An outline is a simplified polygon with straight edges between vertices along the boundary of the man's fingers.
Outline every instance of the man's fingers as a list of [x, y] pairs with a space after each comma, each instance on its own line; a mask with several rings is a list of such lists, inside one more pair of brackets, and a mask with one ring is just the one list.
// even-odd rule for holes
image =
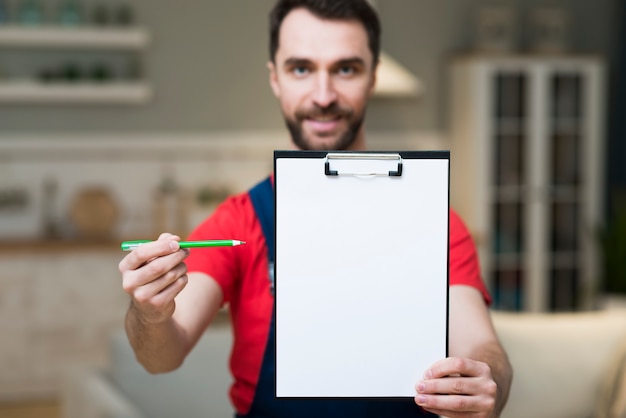
[[494, 405], [494, 399], [491, 397], [475, 396], [453, 395], [432, 395], [418, 394], [415, 398], [415, 402], [421, 407], [430, 411], [446, 416], [453, 416], [458, 417], [463, 416], [467, 413], [478, 413], [492, 410]]
[[188, 282], [188, 276], [184, 274], [171, 283], [157, 294], [152, 296], [143, 302], [136, 301], [136, 303], [141, 303], [142, 307], [141, 310], [149, 313], [147, 317], [158, 322], [160, 318], [170, 317], [173, 313], [175, 308], [175, 298], [184, 288]]
[[133, 297], [139, 304], [148, 303], [153, 298], [160, 294], [167, 288], [187, 273], [187, 268], [185, 264], [181, 262], [176, 266], [168, 270], [163, 274], [155, 279], [135, 288], [131, 292]]
[[[121, 260], [119, 264], [119, 269], [121, 273], [132, 270], [138, 269], [151, 260], [160, 257], [170, 254], [179, 250], [180, 246], [177, 240], [166, 238], [140, 245]], [[169, 237], [175, 237], [170, 235], [168, 233]]]
[[185, 259], [189, 252], [180, 248], [179, 237], [168, 233], [160, 234], [159, 240], [142, 244], [125, 256], [118, 265], [119, 270], [122, 274], [122, 289], [131, 296], [132, 304], [137, 308], [137, 312], [145, 321], [154, 322], [160, 322], [172, 315], [175, 308], [174, 298], [185, 286], [187, 282]]
[[475, 377], [488, 375], [491, 376], [490, 370], [487, 364], [469, 359], [466, 358], [450, 357], [439, 361], [432, 365], [424, 374], [424, 380], [435, 379], [450, 376], [462, 376]]
[[448, 394], [473, 395], [482, 393], [484, 384], [483, 379], [463, 377], [449, 377], [441, 379], [424, 380], [417, 383], [416, 388], [418, 393], [423, 394]]
[[440, 396], [442, 395], [417, 395], [415, 399], [416, 404], [425, 409], [431, 412], [448, 417], [483, 416], [488, 416], [486, 411], [492, 411], [495, 403], [494, 398], [472, 396], [454, 395]]
[[170, 233], [164, 232], [165, 233], [161, 233], [158, 239], [159, 240], [169, 239], [173, 239], [177, 241], [180, 241], [180, 237], [176, 235]]
[[174, 300], [177, 295], [182, 291], [188, 282], [188, 275], [184, 274], [171, 283], [158, 294], [154, 298], [155, 304], [165, 304], [169, 303]]
[[189, 253], [189, 250], [180, 250], [179, 237], [165, 232], [155, 241], [140, 245], [123, 259], [119, 265], [123, 280], [122, 287], [134, 300], [140, 304], [148, 303], [154, 297], [177, 280], [187, 272], [186, 267], [183, 262]]
[[424, 379], [416, 384], [417, 394], [414, 401], [424, 409], [440, 415], [458, 418], [468, 416], [483, 417], [492, 411], [495, 405], [497, 386], [492, 377], [490, 367], [485, 363], [465, 358], [456, 358], [452, 357], [438, 361], [424, 373]]
[[128, 270], [123, 272], [123, 281], [122, 286], [125, 291], [130, 294], [134, 293], [135, 289], [157, 280], [162, 276], [166, 275], [173, 269], [185, 260], [188, 254], [188, 250], [179, 250], [177, 252], [154, 258], [144, 265], [134, 270]]

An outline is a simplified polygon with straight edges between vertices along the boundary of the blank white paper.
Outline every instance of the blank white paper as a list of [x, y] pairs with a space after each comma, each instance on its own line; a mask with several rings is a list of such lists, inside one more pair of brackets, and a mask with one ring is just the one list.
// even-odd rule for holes
[[[414, 397], [416, 383], [431, 364], [446, 356], [447, 321], [449, 182], [449, 159], [404, 158], [402, 177], [374, 176], [325, 176], [323, 158], [277, 158], [275, 167], [276, 203], [276, 397]], [[342, 161], [332, 162], [343, 170], [363, 170], [363, 161]]]

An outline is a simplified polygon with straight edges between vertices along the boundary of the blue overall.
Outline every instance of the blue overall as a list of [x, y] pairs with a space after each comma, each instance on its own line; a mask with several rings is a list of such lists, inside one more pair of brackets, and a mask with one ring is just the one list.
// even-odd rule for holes
[[[394, 418], [437, 417], [425, 412], [414, 403], [413, 399], [387, 400], [344, 399], [339, 400], [317, 399], [276, 399], [275, 394], [275, 316], [273, 312], [264, 356], [253, 402], [249, 412], [245, 415], [235, 415], [239, 418], [337, 418], [341, 417], [352, 418]], [[274, 237], [274, 194], [271, 180], [268, 178], [252, 188], [249, 192], [257, 217], [260, 222], [267, 244], [270, 270], [270, 279], [273, 283], [273, 267], [275, 246]]]

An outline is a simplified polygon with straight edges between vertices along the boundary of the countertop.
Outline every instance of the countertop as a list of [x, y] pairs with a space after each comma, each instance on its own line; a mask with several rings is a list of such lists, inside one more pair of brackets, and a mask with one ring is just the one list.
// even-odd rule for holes
[[66, 252], [93, 251], [117, 251], [121, 253], [120, 247], [121, 239], [40, 239], [14, 239], [12, 240], [0, 240], [0, 254], [26, 253], [27, 252], [35, 253]]

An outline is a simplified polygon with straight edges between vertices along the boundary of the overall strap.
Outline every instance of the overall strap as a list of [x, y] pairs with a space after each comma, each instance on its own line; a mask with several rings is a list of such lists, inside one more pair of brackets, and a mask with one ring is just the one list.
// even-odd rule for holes
[[260, 182], [252, 188], [249, 192], [250, 197], [258, 219], [259, 219], [266, 242], [268, 251], [268, 259], [272, 262], [274, 261], [275, 247], [274, 226], [275, 222], [274, 197], [274, 193], [272, 183], [270, 177], [267, 177], [266, 179]]
[[249, 193], [255, 212], [262, 228], [266, 243], [268, 254], [269, 275], [270, 285], [270, 290], [273, 295], [274, 289], [274, 271], [275, 249], [275, 211], [274, 192], [270, 176], [250, 189]]

